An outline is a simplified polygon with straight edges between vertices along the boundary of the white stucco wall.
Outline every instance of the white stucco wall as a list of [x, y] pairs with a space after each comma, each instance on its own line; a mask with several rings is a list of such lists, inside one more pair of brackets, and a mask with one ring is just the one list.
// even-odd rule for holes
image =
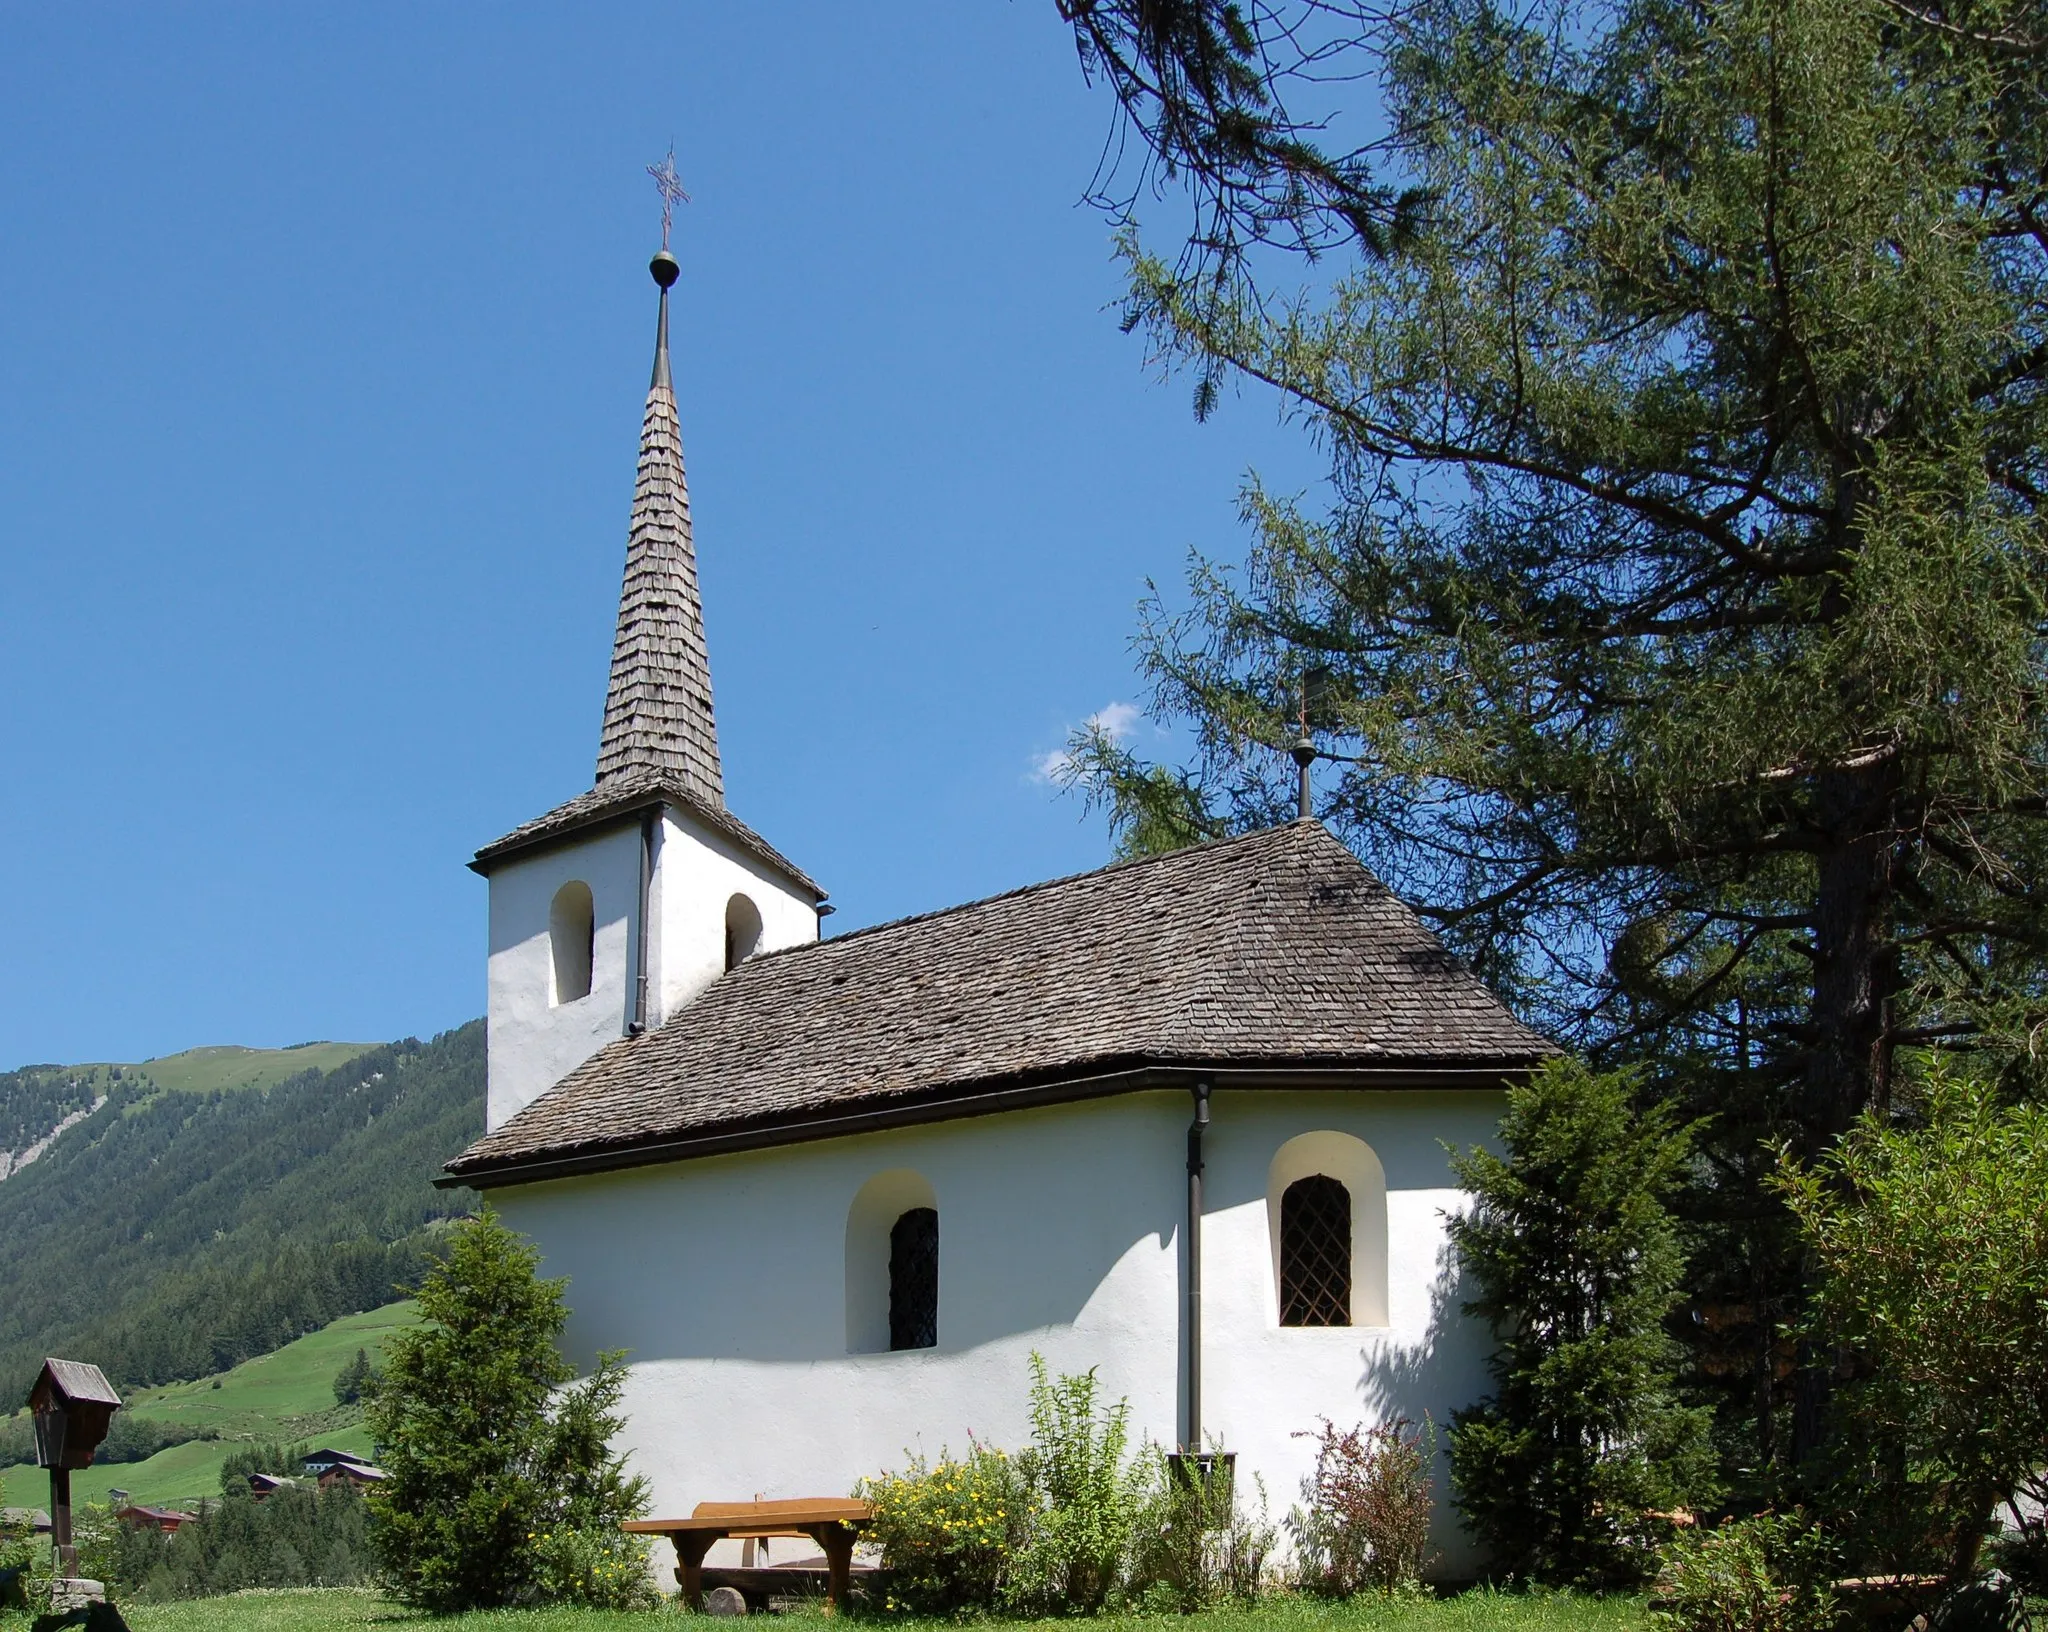
[[[641, 838], [637, 822], [592, 831], [499, 864], [490, 871], [488, 994], [487, 1127], [494, 1130], [605, 1045], [624, 1035], [633, 1016]], [[735, 894], [752, 901], [762, 920], [758, 952], [817, 940], [817, 907], [808, 897], [721, 835], [670, 808], [659, 827], [649, 891], [650, 1026], [658, 1026], [724, 970], [726, 914]], [[549, 911], [558, 890], [573, 879], [590, 886], [594, 911], [592, 979], [588, 996], [557, 1002]]]
[[[1026, 1441], [1027, 1356], [1036, 1348], [1058, 1372], [1097, 1367], [1107, 1395], [1130, 1398], [1135, 1430], [1165, 1444], [1177, 1441], [1182, 1410], [1181, 1275], [1188, 1097], [1155, 1092], [497, 1191], [493, 1201], [542, 1247], [545, 1273], [569, 1276], [571, 1358], [586, 1366], [599, 1348], [629, 1349], [628, 1443], [658, 1513], [687, 1513], [698, 1500], [840, 1494], [914, 1450], [964, 1449], [970, 1435], [1011, 1448]], [[1445, 1247], [1444, 1214], [1461, 1206], [1439, 1139], [1463, 1145], [1490, 1138], [1503, 1102], [1493, 1092], [1349, 1094], [1239, 1091], [1214, 1095], [1204, 1199], [1204, 1426], [1264, 1481], [1275, 1520], [1284, 1516], [1313, 1460], [1306, 1432], [1324, 1415], [1343, 1425], [1400, 1416], [1438, 1421], [1485, 1391], [1485, 1338], [1462, 1317]], [[1370, 1145], [1387, 1182], [1388, 1325], [1380, 1328], [1280, 1328], [1267, 1195], [1276, 1153], [1294, 1137], [1323, 1129], [1350, 1134]], [[849, 1212], [866, 1184], [881, 1174], [912, 1174], [929, 1187], [940, 1217], [939, 1347], [924, 1352], [850, 1353], [872, 1329], [848, 1314]], [[1439, 1573], [1466, 1574], [1473, 1562], [1440, 1484]]]
[[818, 938], [818, 910], [811, 898], [719, 833], [672, 808], [664, 811], [649, 906], [656, 930], [649, 958], [655, 1024], [659, 1024], [724, 971], [726, 914], [733, 895], [745, 895], [760, 913], [762, 929], [757, 952], [813, 942]]
[[[630, 1010], [634, 925], [638, 904], [640, 834], [636, 825], [601, 831], [577, 842], [526, 854], [496, 866], [490, 874], [487, 1036], [487, 1127], [495, 1129], [605, 1044], [622, 1035]], [[557, 891], [571, 879], [587, 883], [592, 893], [594, 925], [591, 989], [585, 997], [557, 1004], [549, 930], [550, 908]]]

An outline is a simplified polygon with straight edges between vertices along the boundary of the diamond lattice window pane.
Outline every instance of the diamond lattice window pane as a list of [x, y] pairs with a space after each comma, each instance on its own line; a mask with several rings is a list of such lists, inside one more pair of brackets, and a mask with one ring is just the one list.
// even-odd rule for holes
[[1281, 1325], [1285, 1326], [1347, 1326], [1351, 1324], [1351, 1197], [1343, 1182], [1322, 1174], [1297, 1180], [1282, 1193], [1280, 1240]]
[[915, 1208], [900, 1215], [890, 1232], [890, 1349], [897, 1350], [933, 1347], [936, 1343], [938, 1287], [938, 1215], [933, 1208]]

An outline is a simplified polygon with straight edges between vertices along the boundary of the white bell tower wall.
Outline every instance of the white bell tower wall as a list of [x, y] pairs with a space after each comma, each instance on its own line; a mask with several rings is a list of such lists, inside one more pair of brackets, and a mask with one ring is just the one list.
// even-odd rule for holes
[[[631, 1014], [633, 963], [637, 924], [641, 835], [637, 822], [602, 829], [498, 863], [489, 874], [489, 935], [487, 1037], [487, 1130], [495, 1130], [605, 1045], [624, 1034]], [[579, 883], [589, 889], [588, 942], [581, 940]], [[587, 991], [577, 996], [575, 974], [581, 957], [587, 957]]]
[[[639, 1014], [638, 969], [642, 831], [638, 819], [593, 829], [491, 866], [489, 911], [487, 1131], [498, 1128], [603, 1047], [629, 1034]], [[666, 806], [658, 823], [648, 884], [647, 1029], [660, 1026], [732, 965], [749, 956], [818, 940], [818, 905], [808, 891], [712, 825], [675, 806]]]
[[665, 809], [649, 907], [657, 932], [650, 947], [650, 1026], [664, 1023], [735, 962], [746, 956], [814, 942], [819, 938], [819, 910], [812, 894], [717, 829], [673, 805]]

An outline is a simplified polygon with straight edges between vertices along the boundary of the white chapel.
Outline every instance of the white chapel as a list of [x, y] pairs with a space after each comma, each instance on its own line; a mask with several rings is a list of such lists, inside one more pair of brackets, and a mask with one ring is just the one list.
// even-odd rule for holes
[[[1486, 1392], [1487, 1333], [1463, 1315], [1444, 1220], [1463, 1205], [1445, 1151], [1491, 1138], [1509, 1085], [1549, 1053], [1336, 838], [1308, 819], [837, 936], [823, 935], [824, 890], [727, 808], [668, 346], [668, 297], [678, 266], [665, 250], [652, 262], [660, 309], [594, 786], [475, 854], [489, 887], [487, 1134], [448, 1164], [442, 1182], [477, 1188], [569, 1283], [571, 1358], [629, 1350], [628, 1446], [658, 1514], [686, 1514], [701, 1500], [840, 1496], [911, 1451], [1025, 1443], [1029, 1354], [1061, 1373], [1096, 1368], [1107, 1396], [1129, 1398], [1134, 1429], [1167, 1446], [1226, 1448], [1284, 1515], [1313, 1459], [1304, 1430], [1400, 1417], [1438, 1422]], [[1442, 1574], [1469, 1574], [1468, 1547], [1440, 1489], [1436, 1541]]]

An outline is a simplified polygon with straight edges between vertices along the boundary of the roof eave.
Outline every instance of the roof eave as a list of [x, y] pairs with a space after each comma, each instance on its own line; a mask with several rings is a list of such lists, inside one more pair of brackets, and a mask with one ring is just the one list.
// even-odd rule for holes
[[1184, 1088], [1203, 1080], [1220, 1089], [1394, 1091], [1457, 1090], [1495, 1091], [1525, 1079], [1548, 1055], [1533, 1055], [1525, 1060], [1450, 1062], [1386, 1062], [1321, 1065], [1280, 1061], [1227, 1064], [1140, 1062], [1109, 1070], [994, 1085], [974, 1093], [932, 1093], [820, 1114], [786, 1116], [733, 1128], [675, 1137], [646, 1139], [552, 1155], [489, 1160], [459, 1171], [452, 1162], [434, 1181], [436, 1187], [485, 1190], [673, 1162], [741, 1151], [812, 1142], [891, 1128], [926, 1124], [1154, 1089]]

